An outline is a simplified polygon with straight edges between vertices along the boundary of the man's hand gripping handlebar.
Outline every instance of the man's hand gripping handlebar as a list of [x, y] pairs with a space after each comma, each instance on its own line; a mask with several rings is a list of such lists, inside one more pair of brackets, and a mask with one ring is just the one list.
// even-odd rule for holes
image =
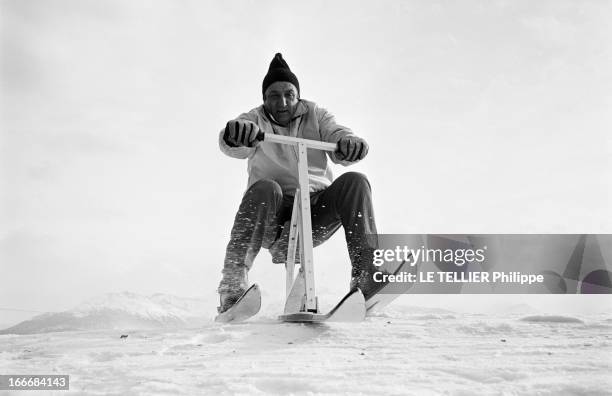
[[232, 120], [227, 123], [223, 137], [226, 143], [232, 147], [255, 147], [263, 140], [284, 144], [293, 144], [304, 143], [309, 148], [335, 152], [339, 159], [351, 162], [361, 160], [367, 155], [369, 148], [366, 142], [362, 139], [353, 135], [346, 136], [340, 139], [337, 144], [307, 139], [297, 138], [273, 134], [266, 134], [262, 132], [256, 124], [250, 121], [242, 120]]

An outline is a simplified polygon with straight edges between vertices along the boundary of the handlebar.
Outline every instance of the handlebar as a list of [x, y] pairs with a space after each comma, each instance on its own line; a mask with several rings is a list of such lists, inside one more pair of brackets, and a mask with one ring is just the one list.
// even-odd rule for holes
[[332, 151], [332, 152], [337, 150], [337, 144], [308, 139], [279, 135], [269, 133], [259, 132], [257, 135], [257, 140], [261, 141], [265, 141], [275, 143], [291, 145], [296, 145], [304, 144], [307, 148], [327, 151]]

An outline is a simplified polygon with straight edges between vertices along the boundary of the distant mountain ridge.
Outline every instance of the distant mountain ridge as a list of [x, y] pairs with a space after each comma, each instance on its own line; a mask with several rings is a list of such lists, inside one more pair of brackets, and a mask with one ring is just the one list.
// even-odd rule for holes
[[186, 298], [159, 293], [149, 296], [145, 296], [129, 292], [107, 294], [90, 299], [70, 310], [62, 312], [41, 314], [4, 330], [0, 330], [0, 334], [31, 334], [62, 331], [108, 329], [138, 329], [195, 326], [210, 320], [206, 315], [209, 308], [204, 299]]

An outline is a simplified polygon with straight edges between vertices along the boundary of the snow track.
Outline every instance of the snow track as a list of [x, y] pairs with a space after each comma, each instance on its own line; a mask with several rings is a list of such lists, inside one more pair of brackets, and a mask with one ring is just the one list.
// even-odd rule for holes
[[[609, 316], [598, 315], [574, 320], [527, 322], [520, 320], [524, 316], [501, 317], [452, 313], [438, 313], [430, 315], [391, 312], [359, 323], [345, 324], [340, 323], [312, 325], [279, 323], [272, 317], [259, 317], [247, 323], [235, 325], [206, 324], [196, 328], [125, 331], [110, 330], [0, 336], [0, 373], [70, 374], [71, 390], [89, 394], [353, 394], [497, 394], [504, 392], [515, 394], [610, 394], [612, 365], [612, 332]], [[128, 338], [120, 339], [120, 334], [128, 334]]]

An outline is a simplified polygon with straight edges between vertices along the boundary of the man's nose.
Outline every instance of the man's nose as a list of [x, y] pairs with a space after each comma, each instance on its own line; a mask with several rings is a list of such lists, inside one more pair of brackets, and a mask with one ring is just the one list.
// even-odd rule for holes
[[282, 99], [281, 97], [281, 103], [282, 107], [286, 107], [287, 105], [287, 99], [283, 97]]

